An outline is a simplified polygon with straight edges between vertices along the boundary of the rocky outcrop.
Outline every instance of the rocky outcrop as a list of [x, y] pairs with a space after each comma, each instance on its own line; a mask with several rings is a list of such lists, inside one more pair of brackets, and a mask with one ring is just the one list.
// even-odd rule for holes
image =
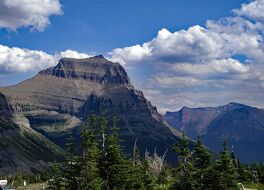
[[13, 108], [12, 107], [8, 102], [5, 95], [1, 93], [0, 94], [0, 116], [11, 116], [13, 112]]
[[101, 55], [90, 58], [80, 59], [62, 58], [57, 65], [46, 70], [41, 71], [40, 74], [45, 75], [50, 75], [63, 78], [75, 79], [84, 80], [92, 82], [96, 82], [102, 84], [113, 83], [126, 84], [130, 85], [130, 82], [126, 72], [120, 64], [111, 62], [106, 59]]

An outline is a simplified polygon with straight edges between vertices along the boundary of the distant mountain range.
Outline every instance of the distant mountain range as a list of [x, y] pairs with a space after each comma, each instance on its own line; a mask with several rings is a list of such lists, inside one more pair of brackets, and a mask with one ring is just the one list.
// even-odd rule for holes
[[[135, 89], [131, 83], [129, 78], [123, 67], [118, 63], [113, 63], [100, 55], [91, 58], [81, 59], [62, 58], [56, 66], [39, 72], [36, 76], [20, 83], [16, 85], [0, 88], [0, 111], [2, 122], [8, 124], [1, 128], [0, 135], [13, 140], [13, 141], [1, 140], [1, 142], [6, 143], [8, 147], [12, 147], [12, 152], [2, 148], [0, 155], [0, 161], [8, 154], [11, 162], [13, 157], [15, 165], [5, 160], [0, 167], [22, 166], [34, 161], [49, 161], [61, 158], [61, 150], [64, 146], [67, 135], [71, 130], [77, 139], [80, 140], [81, 123], [85, 121], [90, 112], [94, 112], [100, 114], [104, 111], [109, 117], [114, 111], [118, 116], [118, 126], [122, 135], [123, 143], [126, 153], [131, 153], [133, 148], [134, 141], [137, 139], [138, 145], [143, 152], [146, 150], [153, 152], [156, 147], [158, 153], [162, 153], [179, 139], [180, 133], [167, 124], [157, 110], [144, 96], [142, 92]], [[16, 146], [15, 138], [21, 138], [21, 145], [24, 144], [27, 151], [23, 151], [20, 146]], [[170, 150], [167, 158], [171, 160], [176, 158]], [[46, 148], [42, 155], [36, 155], [36, 149], [43, 150]], [[14, 128], [17, 132], [14, 138], [13, 133], [9, 133], [8, 130]], [[26, 162], [21, 163], [15, 161], [16, 157]], [[29, 131], [30, 136], [26, 135]]]
[[168, 112], [164, 115], [164, 119], [172, 126], [176, 129], [184, 133], [191, 138], [194, 139], [199, 135], [207, 147], [216, 152], [218, 152], [221, 148], [221, 143], [225, 137], [227, 138], [231, 151], [233, 150], [239, 157], [243, 161], [249, 163], [255, 161], [264, 161], [264, 110], [237, 103], [231, 103], [225, 106], [215, 107], [193, 108], [183, 107], [180, 111], [174, 112]]

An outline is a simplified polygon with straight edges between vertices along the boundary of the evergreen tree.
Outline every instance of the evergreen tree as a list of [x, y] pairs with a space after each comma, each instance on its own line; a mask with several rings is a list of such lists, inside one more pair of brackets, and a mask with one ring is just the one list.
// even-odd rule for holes
[[129, 178], [128, 179], [129, 171], [128, 161], [125, 160], [121, 149], [119, 136], [118, 132], [118, 128], [116, 126], [116, 116], [113, 116], [113, 126], [111, 129], [111, 134], [107, 136], [107, 146], [105, 158], [105, 164], [104, 168], [107, 175], [105, 179], [104, 180], [106, 181], [105, 185], [105, 189], [125, 189], [128, 184]]
[[144, 178], [143, 174], [144, 172], [142, 170], [143, 168], [141, 164], [140, 155], [140, 151], [138, 147], [137, 146], [137, 138], [134, 143], [133, 151], [132, 155], [132, 159], [129, 165], [130, 165], [130, 178], [131, 186], [132, 186], [137, 189], [144, 189]]
[[66, 143], [66, 149], [67, 153], [64, 165], [64, 171], [65, 185], [65, 189], [70, 190], [80, 189], [79, 182], [79, 177], [80, 179], [79, 173], [80, 169], [79, 160], [80, 159], [75, 153], [76, 149], [75, 140], [72, 133], [70, 132], [68, 135], [68, 137]]
[[144, 187], [143, 189], [147, 190], [151, 190], [155, 189], [155, 184], [156, 186], [154, 176], [150, 173], [149, 168], [148, 162], [145, 160], [139, 169], [140, 169], [140, 170], [142, 174], [142, 179], [143, 187]]
[[247, 165], [246, 164], [242, 164], [238, 158], [237, 161], [237, 166], [238, 180], [241, 182], [250, 182], [251, 180], [251, 174]]
[[196, 175], [195, 176], [198, 182], [196, 188], [198, 190], [204, 190], [211, 189], [212, 187], [212, 183], [213, 179], [212, 174], [212, 160], [211, 155], [209, 152], [202, 144], [200, 137], [198, 137], [194, 148], [194, 165], [196, 173]]
[[[238, 167], [237, 158], [233, 150], [232, 151], [230, 155], [230, 157], [235, 168], [237, 171]], [[232, 149], [233, 149], [233, 148], [232, 147]]]
[[263, 184], [264, 184], [264, 164], [261, 162], [259, 165], [259, 182]]
[[169, 180], [170, 174], [171, 176], [170, 169], [168, 166], [164, 166], [166, 167], [163, 167], [159, 176], [158, 177], [158, 184], [161, 185], [166, 185], [166, 186], [168, 185], [170, 181]]
[[264, 183], [264, 166], [262, 162], [258, 163], [253, 163], [251, 166], [251, 173], [252, 177], [251, 177], [253, 182], [255, 182]]
[[107, 162], [106, 158], [107, 154], [107, 144], [108, 135], [106, 134], [107, 124], [107, 120], [105, 114], [103, 113], [100, 119], [101, 119], [101, 124], [99, 129], [98, 138], [98, 149], [100, 150], [99, 157], [99, 164], [100, 176], [102, 177], [103, 181], [102, 187], [104, 187], [104, 189], [107, 189], [108, 187], [109, 176], [107, 168]]
[[223, 144], [223, 149], [220, 153], [220, 157], [219, 158], [216, 162], [215, 169], [215, 180], [214, 189], [217, 190], [234, 190], [238, 189], [237, 174], [235, 167], [227, 149], [227, 141], [228, 140], [224, 139]]
[[178, 176], [176, 176], [175, 181], [171, 188], [171, 189], [184, 190], [191, 190], [195, 189], [196, 183], [197, 185], [197, 181], [195, 178], [195, 172], [193, 164], [192, 155], [192, 154], [189, 148], [189, 143], [184, 134], [183, 133], [183, 137], [175, 144], [174, 149], [177, 154], [178, 154], [178, 165], [176, 169], [178, 174]]
[[87, 123], [83, 125], [82, 136], [82, 141], [83, 155], [81, 161], [80, 181], [80, 185], [81, 189], [88, 190], [100, 190], [101, 188], [102, 180], [100, 176], [100, 173], [98, 165], [99, 152], [98, 145], [96, 139], [96, 116], [92, 113], [89, 118], [90, 118], [89, 124]]
[[154, 189], [155, 185], [155, 183], [153, 175], [150, 173], [149, 168], [149, 164], [147, 160], [141, 161], [140, 154], [140, 149], [138, 148], [136, 142], [138, 141], [135, 141], [134, 148], [133, 147], [132, 167], [130, 177], [130, 183], [134, 185], [131, 186], [135, 188], [134, 189], [146, 190], [150, 190]]
[[59, 166], [58, 163], [54, 162], [51, 167], [51, 169], [52, 179], [48, 182], [49, 188], [49, 189], [56, 190], [61, 190], [65, 189], [64, 186], [64, 184], [61, 171]]
[[131, 161], [126, 158], [122, 151], [120, 143], [121, 141], [119, 137], [118, 129], [116, 125], [117, 120], [115, 114], [113, 117], [113, 125], [111, 129], [111, 133], [106, 135], [105, 132], [107, 122], [104, 115], [102, 118], [100, 131], [101, 131], [100, 145], [102, 148], [101, 152], [100, 165], [101, 175], [104, 181], [104, 189], [142, 189], [142, 185], [140, 176], [139, 172], [138, 167], [134, 167]]
[[138, 149], [136, 154], [137, 160], [134, 166], [133, 161], [128, 160], [123, 153], [120, 144], [121, 140], [119, 138], [118, 128], [116, 126], [116, 115], [113, 116], [113, 126], [110, 131], [112, 133], [108, 134], [106, 133], [107, 125], [107, 119], [104, 113], [101, 118], [101, 126], [99, 130], [98, 138], [100, 151], [100, 156], [99, 163], [100, 173], [103, 180], [103, 189], [137, 189], [139, 190], [144, 189], [143, 173], [141, 165], [139, 163], [140, 156], [138, 154]]
[[258, 183], [257, 182], [259, 181], [258, 172], [258, 166], [256, 162], [255, 162], [251, 164], [251, 174], [252, 182]]
[[251, 174], [250, 174], [249, 170], [245, 164], [241, 163], [239, 159], [235, 154], [233, 150], [232, 151], [230, 156], [233, 164], [236, 170], [237, 174], [237, 178], [239, 182], [250, 182], [251, 178]]

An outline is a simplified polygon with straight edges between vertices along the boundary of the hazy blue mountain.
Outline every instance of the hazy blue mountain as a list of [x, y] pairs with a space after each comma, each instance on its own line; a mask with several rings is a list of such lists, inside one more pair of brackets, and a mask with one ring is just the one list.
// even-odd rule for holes
[[237, 103], [231, 103], [225, 106], [215, 107], [193, 108], [184, 107], [179, 112], [168, 112], [164, 115], [164, 119], [170, 124], [178, 130], [183, 132], [190, 137], [194, 139], [199, 135], [207, 147], [216, 152], [218, 152], [221, 147], [221, 142], [226, 136], [229, 142], [230, 150], [234, 151], [244, 162], [263, 161], [264, 159], [264, 110]]

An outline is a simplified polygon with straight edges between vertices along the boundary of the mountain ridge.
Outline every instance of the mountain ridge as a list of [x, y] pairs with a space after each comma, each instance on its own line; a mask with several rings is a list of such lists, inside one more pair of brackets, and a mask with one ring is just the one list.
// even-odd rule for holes
[[264, 110], [254, 107], [232, 102], [224, 106], [196, 108], [184, 108], [176, 112], [168, 112], [164, 115], [164, 119], [172, 126], [178, 130], [185, 133], [188, 136], [194, 139], [199, 135], [207, 147], [216, 152], [220, 151], [221, 147], [221, 141], [226, 137], [229, 142], [230, 146], [244, 162], [263, 161], [264, 155], [264, 151], [261, 150], [261, 145], [264, 145]]

